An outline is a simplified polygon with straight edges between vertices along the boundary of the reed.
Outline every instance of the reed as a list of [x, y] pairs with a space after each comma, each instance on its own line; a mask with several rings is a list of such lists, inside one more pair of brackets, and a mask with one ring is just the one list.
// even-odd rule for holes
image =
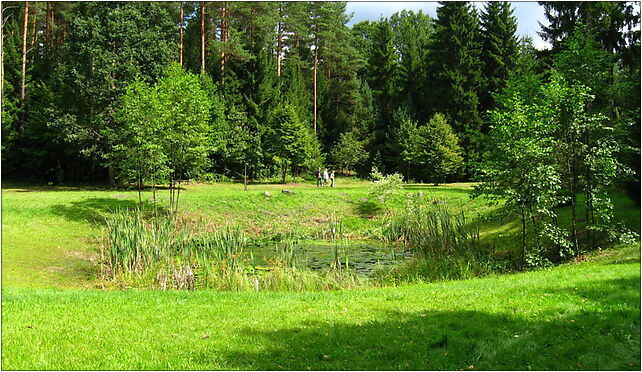
[[207, 281], [210, 267], [214, 263], [227, 267], [231, 270], [243, 270], [242, 256], [248, 241], [239, 227], [228, 227], [208, 232], [203, 221], [194, 222], [168, 215], [162, 215], [155, 217], [146, 217], [144, 212], [139, 209], [133, 211], [121, 210], [115, 212], [106, 220], [107, 243], [103, 250], [104, 262], [104, 274], [112, 278], [121, 275], [129, 276], [136, 275], [140, 277], [151, 271], [157, 272], [156, 279], [160, 287], [194, 288], [197, 275]]
[[479, 250], [479, 224], [474, 220], [467, 217], [463, 211], [458, 211], [450, 207], [443, 201], [433, 200], [417, 199], [408, 203], [406, 208], [389, 220], [382, 222], [379, 239], [389, 243], [402, 243], [416, 255], [425, 257], [432, 256], [444, 256], [456, 254], [465, 254]]
[[[280, 237], [277, 247], [277, 253], [270, 267], [259, 269], [252, 264], [254, 258], [246, 250], [249, 240], [239, 227], [226, 227], [211, 231], [203, 221], [192, 221], [173, 215], [148, 216], [138, 209], [133, 211], [123, 210], [116, 211], [106, 222], [106, 243], [103, 249], [103, 274], [118, 285], [166, 289], [194, 289], [207, 288], [229, 291], [249, 291], [253, 290], [290, 291], [325, 290], [363, 287], [368, 280], [349, 270], [347, 252], [343, 252], [345, 256], [343, 266], [340, 261], [337, 247], [337, 265], [317, 272], [300, 267], [298, 260], [298, 236], [295, 232]], [[328, 230], [337, 246], [342, 233], [341, 221], [332, 218]]]
[[493, 259], [491, 256], [480, 254], [475, 255], [469, 253], [448, 256], [440, 255], [432, 255], [417, 257], [401, 264], [390, 267], [383, 267], [373, 273], [372, 280], [376, 282], [380, 285], [396, 285], [412, 283], [432, 282], [467, 279], [489, 275], [507, 273], [511, 271], [510, 265], [504, 261]]

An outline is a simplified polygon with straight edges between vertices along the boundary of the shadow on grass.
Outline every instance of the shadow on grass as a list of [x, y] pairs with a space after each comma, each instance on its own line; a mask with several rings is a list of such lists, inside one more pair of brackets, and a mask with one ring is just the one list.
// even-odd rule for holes
[[404, 190], [413, 191], [422, 191], [430, 193], [432, 192], [436, 193], [446, 191], [449, 193], [458, 193], [469, 194], [472, 192], [472, 188], [467, 187], [449, 186], [445, 186], [442, 184], [436, 186], [432, 184], [423, 184], [419, 185], [415, 184], [404, 184], [403, 187]]
[[125, 200], [113, 198], [91, 198], [72, 202], [66, 204], [62, 204], [51, 206], [51, 212], [56, 215], [63, 217], [68, 220], [72, 221], [81, 222], [87, 221], [92, 224], [104, 225], [105, 221], [105, 217], [119, 209], [134, 209], [140, 205], [132, 200]]
[[384, 206], [380, 203], [372, 201], [360, 201], [355, 203], [353, 209], [354, 213], [358, 215], [363, 218], [372, 218], [384, 210]]
[[[560, 300], [551, 308], [533, 305], [527, 315], [517, 308], [505, 307], [503, 312], [488, 312], [461, 310], [453, 311], [430, 310], [412, 313], [393, 312], [383, 313], [380, 320], [366, 322], [359, 325], [340, 323], [340, 312], [337, 320], [330, 323], [314, 320], [295, 328], [261, 331], [247, 329], [240, 334], [249, 343], [263, 346], [251, 351], [233, 351], [223, 355], [229, 369], [288, 370], [443, 370], [479, 369], [538, 370], [596, 369], [617, 370], [640, 370], [640, 289], [639, 276], [626, 279], [587, 283], [580, 288], [550, 288]], [[213, 355], [220, 353], [213, 351], [189, 355], [204, 362]], [[540, 289], [527, 294], [537, 298], [547, 292]], [[391, 296], [381, 301], [400, 301]], [[586, 301], [590, 302], [585, 309], [582, 305]]]
[[[79, 185], [73, 186], [37, 185], [10, 183], [2, 183], [2, 190], [9, 190], [12, 192], [26, 193], [27, 192], [53, 192], [72, 191], [76, 192], [93, 191], [138, 191], [137, 185], [119, 185], [115, 186], [103, 185]], [[168, 185], [157, 185], [156, 190], [169, 190]], [[142, 186], [141, 191], [146, 192], [150, 192], [153, 188], [150, 186]], [[182, 184], [174, 188], [177, 189], [185, 190], [185, 184]]]
[[8, 189], [13, 192], [25, 193], [32, 192], [49, 192], [72, 191], [101, 191], [124, 190], [130, 190], [126, 188], [112, 188], [97, 186], [94, 187], [90, 186], [83, 187], [75, 186], [26, 186], [22, 187], [18, 186], [13, 186], [7, 187], [3, 186], [3, 191]]

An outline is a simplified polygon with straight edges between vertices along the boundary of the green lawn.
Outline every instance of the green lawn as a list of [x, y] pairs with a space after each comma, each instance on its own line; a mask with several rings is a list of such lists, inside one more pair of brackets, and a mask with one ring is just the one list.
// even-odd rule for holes
[[27, 289], [3, 289], [2, 330], [3, 338], [2, 369], [282, 369], [295, 370], [356, 369], [360, 370], [393, 369], [429, 370], [434, 369], [535, 369], [640, 370], [640, 281], [639, 246], [629, 246], [615, 256], [607, 255], [581, 264], [500, 277], [379, 289], [307, 293], [220, 293], [209, 291], [184, 292]]
[[[640, 245], [620, 246], [590, 255], [580, 263], [517, 274], [461, 281], [342, 291], [293, 293], [261, 292], [228, 293], [209, 291], [100, 290], [97, 278], [98, 240], [103, 219], [114, 207], [133, 207], [137, 200], [137, 192], [109, 189], [4, 186], [2, 193], [2, 369], [263, 369], [317, 370], [336, 369], [517, 369], [604, 369], [640, 370]], [[240, 184], [190, 185], [181, 195], [183, 213], [202, 217], [214, 224], [240, 223], [249, 234], [272, 234], [296, 229], [312, 236], [325, 228], [332, 213], [342, 218], [347, 230], [355, 237], [366, 236], [379, 226], [385, 213], [367, 216], [360, 198], [368, 198], [366, 183], [352, 182], [333, 189], [302, 185], [252, 185], [246, 193]], [[511, 249], [511, 234], [519, 228], [516, 222], [498, 218], [499, 209], [468, 198], [469, 185], [432, 186], [411, 184], [404, 192], [423, 192], [429, 197], [444, 199], [489, 218], [482, 231], [482, 240]], [[639, 233], [640, 209], [618, 193], [614, 199], [617, 215]], [[405, 195], [392, 204], [393, 209], [403, 206]], [[289, 196], [280, 192], [284, 187], [295, 192]]]

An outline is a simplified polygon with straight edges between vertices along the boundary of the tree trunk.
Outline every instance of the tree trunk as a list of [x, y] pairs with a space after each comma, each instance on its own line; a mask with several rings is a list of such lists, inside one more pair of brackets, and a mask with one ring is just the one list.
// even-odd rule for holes
[[526, 225], [525, 206], [523, 204], [521, 207], [522, 233], [522, 239], [521, 246], [522, 244], [521, 265], [521, 269], [524, 270], [525, 268], [525, 263], [526, 241], [526, 236], [527, 232]]
[[[20, 101], [20, 108], [24, 109], [25, 94], [26, 72], [26, 66], [27, 44], [28, 21], [29, 5], [28, 0], [25, 4], [24, 13], [23, 25], [22, 42], [22, 52], [21, 59], [22, 57], [21, 72], [21, 78]], [[24, 132], [24, 123], [25, 119], [24, 112], [21, 113], [22, 117], [19, 126], [19, 132], [21, 136]]]
[[183, 38], [184, 16], [184, 3], [182, 0], [180, 3], [180, 16], [179, 43], [179, 63], [182, 67], [184, 65], [183, 60]]
[[63, 26], [62, 33], [59, 44], [57, 45], [62, 45], [65, 41], [66, 40], [68, 24], [66, 23], [62, 23]]
[[579, 255], [579, 247], [577, 233], [577, 200], [576, 191], [577, 193], [576, 186], [576, 176], [574, 171], [571, 175], [572, 176], [571, 185], [571, 194], [572, 228], [571, 235], [574, 252], [577, 259]]
[[114, 186], [116, 185], [115, 178], [115, 169], [113, 166], [109, 166], [108, 169], [108, 178], [109, 184], [110, 186]]
[[247, 166], [245, 163], [244, 168], [244, 191], [246, 191], [248, 190], [247, 175]]
[[313, 106], [313, 111], [314, 117], [313, 122], [315, 134], [317, 131], [317, 70], [318, 60], [317, 51], [318, 46], [315, 45], [314, 58], [314, 78]]
[[152, 185], [152, 193], [154, 209], [154, 215], [157, 216], [157, 211], [156, 196], [156, 192], [155, 173], [155, 167], [154, 167], [151, 179]]
[[[37, 34], [37, 12], [38, 10], [37, 5], [37, 1], [35, 1], [33, 5], [32, 11], [31, 24], [31, 36], [30, 49], [34, 48], [36, 44]], [[36, 55], [32, 52], [32, 56]]]
[[59, 186], [62, 185], [63, 179], [63, 169], [61, 163], [60, 158], [57, 158], [57, 164], [56, 168], [57, 172], [58, 184]]
[[175, 204], [174, 213], [176, 216], [178, 209], [180, 193], [181, 188], [180, 187], [180, 180], [179, 182], [175, 184], [177, 188], [176, 196], [175, 200]]
[[[552, 214], [551, 221], [552, 225], [555, 229], [556, 233], [559, 227], [557, 215], [557, 212], [553, 211], [552, 210], [553, 216]], [[558, 253], [558, 255], [561, 250], [561, 246], [558, 239], [555, 239], [554, 244], [554, 245], [557, 250]]]
[[[4, 66], [0, 66], [0, 97], [4, 97], [4, 87], [3, 83], [4, 79]], [[1, 6], [0, 8], [0, 22], [2, 22], [2, 24], [0, 24], [0, 40], [4, 40], [4, 27], [3, 29], [4, 24], [4, 20], [2, 15], [1, 14]], [[0, 49], [1, 60], [4, 61], [4, 55], [5, 57], [4, 48], [0, 48], [1, 50]]]
[[[50, 31], [51, 35], [51, 39], [55, 38], [54, 37], [55, 16], [55, 4], [52, 3], [51, 5], [50, 24], [51, 29]], [[52, 44], [53, 44], [53, 40], [52, 39]]]
[[530, 203], [529, 208], [529, 209], [531, 217], [531, 221], [533, 225], [532, 231], [533, 230], [536, 241], [536, 247], [539, 248], [540, 246], [540, 233], [539, 226], [535, 217], [535, 213], [533, 211], [533, 207]]
[[227, 12], [227, 3], [223, 3], [221, 10], [221, 28], [220, 32], [221, 44], [221, 50], [220, 54], [221, 58], [220, 66], [221, 74], [221, 84], [224, 84], [224, 75], [226, 56], [225, 49], [228, 38]]
[[285, 184], [286, 178], [286, 171], [287, 169], [285, 160], [282, 160], [282, 183]]
[[256, 42], [254, 39], [254, 23], [255, 9], [252, 5], [250, 8], [250, 14], [248, 30], [249, 30], [249, 40], [251, 40], [251, 41], [253, 48]]
[[277, 23], [277, 46], [276, 50], [277, 62], [277, 76], [280, 77], [281, 75], [281, 69], [282, 55], [281, 57], [282, 49], [282, 40], [283, 34], [282, 24], [281, 20], [283, 16], [283, 3], [280, 3], [279, 8], [279, 20]]
[[590, 228], [593, 227], [593, 221], [591, 221], [591, 217], [593, 213], [593, 194], [592, 175], [588, 166], [585, 173], [586, 182], [585, 195], [585, 220], [586, 232], [589, 242], [591, 249], [594, 249], [595, 239], [595, 232]]
[[200, 19], [201, 46], [201, 74], [205, 73], [206, 66], [205, 53], [206, 42], [205, 31], [205, 2], [201, 2], [200, 5], [201, 10]]
[[172, 209], [172, 186], [171, 174], [168, 183], [168, 189], [169, 195], [168, 202], [168, 206], [167, 210], [171, 213]]
[[46, 47], [50, 49], [51, 37], [51, 26], [50, 20], [52, 17], [52, 9], [51, 2], [49, 1], [45, 4], [47, 4], [46, 9]]
[[21, 83], [20, 99], [21, 107], [24, 103], [25, 93], [26, 69], [26, 64], [27, 44], [28, 22], [29, 3], [28, 0], [25, 4], [23, 24], [22, 47], [22, 54]]

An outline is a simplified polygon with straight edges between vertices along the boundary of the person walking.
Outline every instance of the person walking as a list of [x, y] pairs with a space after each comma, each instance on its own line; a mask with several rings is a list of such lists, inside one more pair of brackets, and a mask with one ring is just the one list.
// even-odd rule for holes
[[322, 181], [321, 168], [318, 168], [317, 173], [316, 171], [317, 181], [317, 187], [321, 187], [322, 185]]
[[334, 187], [335, 179], [335, 172], [333, 169], [330, 174], [331, 186], [329, 187]]
[[327, 186], [329, 178], [329, 175], [327, 169], [328, 168], [324, 168], [323, 175], [323, 185], [326, 186]]

